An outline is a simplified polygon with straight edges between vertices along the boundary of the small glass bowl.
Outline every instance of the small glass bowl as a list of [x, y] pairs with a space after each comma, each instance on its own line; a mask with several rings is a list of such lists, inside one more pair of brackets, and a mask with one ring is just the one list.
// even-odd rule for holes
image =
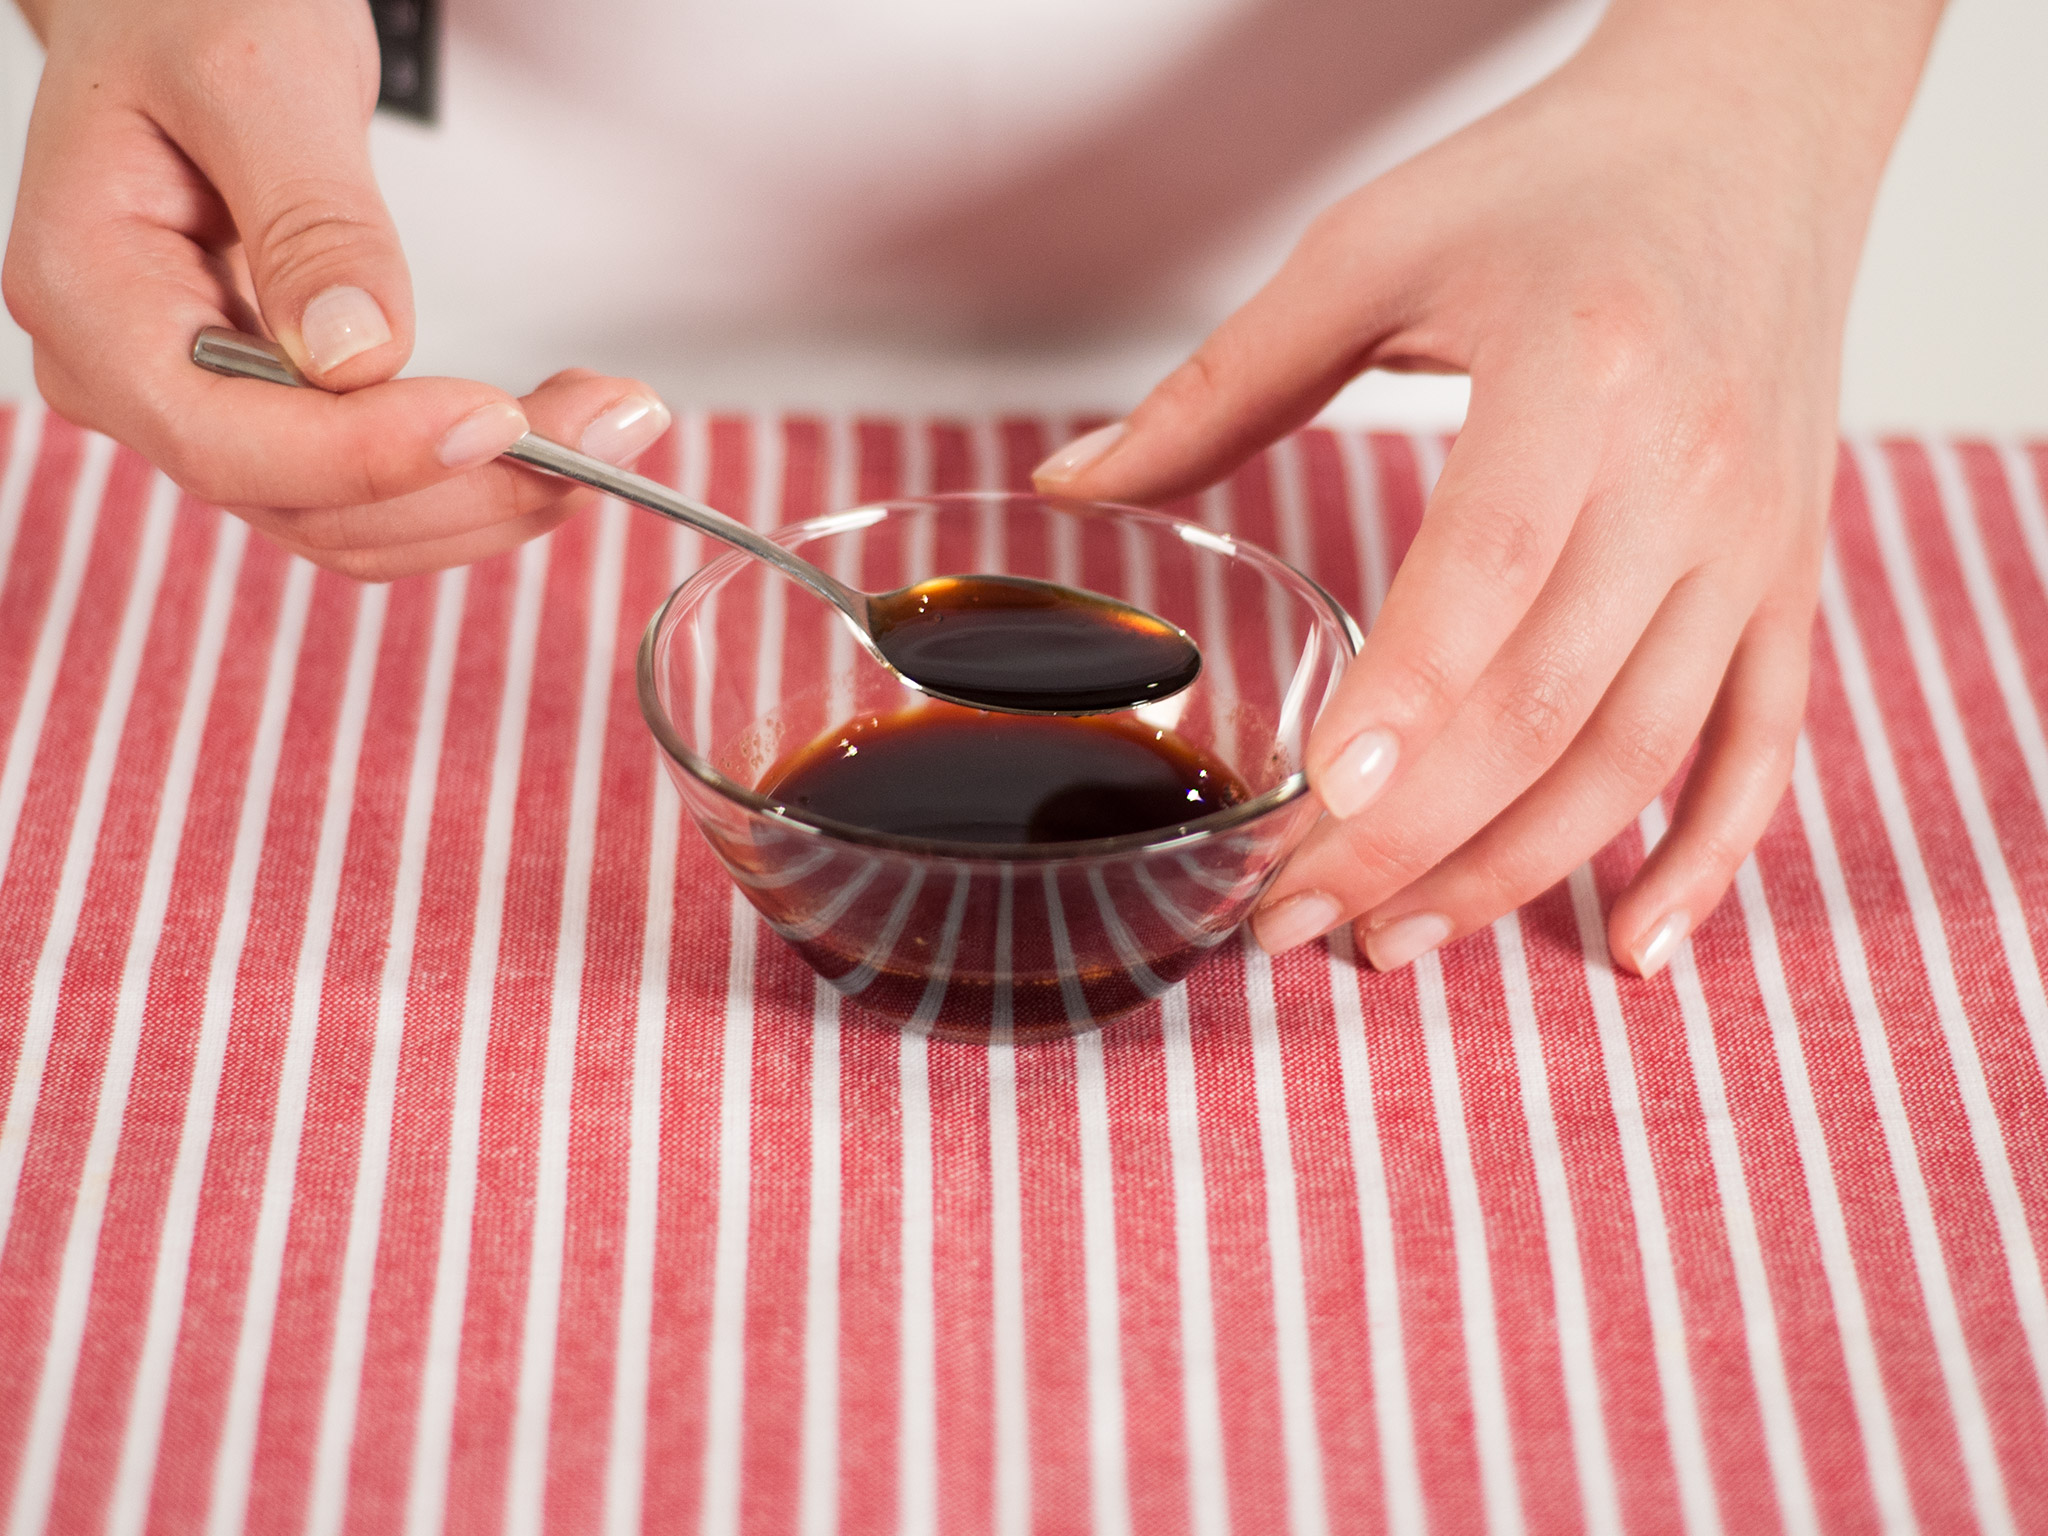
[[1135, 712], [1229, 765], [1251, 792], [1247, 801], [1179, 826], [1084, 842], [999, 846], [896, 836], [811, 816], [758, 793], [755, 787], [783, 757], [854, 718], [896, 713], [922, 697], [858, 647], [837, 612], [765, 565], [735, 553], [716, 559], [673, 591], [648, 626], [638, 656], [639, 701], [685, 803], [720, 861], [773, 929], [850, 1000], [913, 1028], [959, 1039], [1052, 1037], [1090, 1028], [1144, 1003], [1177, 982], [1232, 934], [1318, 814], [1301, 769], [1307, 731], [1362, 639], [1354, 623], [1324, 590], [1271, 554], [1190, 523], [1146, 510], [1012, 493], [965, 493], [874, 504], [785, 528], [773, 537], [857, 587], [879, 593], [947, 572], [1025, 575], [1075, 585], [1131, 602], [1181, 625], [1203, 649], [1204, 672], [1185, 692]]

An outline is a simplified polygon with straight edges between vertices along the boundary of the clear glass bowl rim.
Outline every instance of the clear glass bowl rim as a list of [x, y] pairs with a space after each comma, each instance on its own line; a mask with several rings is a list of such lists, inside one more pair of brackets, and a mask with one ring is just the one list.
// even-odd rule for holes
[[[997, 844], [899, 836], [803, 813], [728, 778], [683, 741], [660, 700], [656, 685], [656, 649], [664, 624], [678, 604], [753, 558], [735, 549], [714, 558], [679, 584], [656, 610], [645, 629], [636, 656], [636, 688], [642, 716], [661, 748], [677, 765], [724, 800], [800, 832], [917, 857], [984, 863], [1046, 862], [1111, 857], [1125, 853], [1184, 852], [1292, 804], [1309, 792], [1306, 777], [1299, 769], [1269, 789], [1237, 805], [1180, 825], [1167, 837], [1159, 829], [1107, 838], [1031, 844]], [[1357, 654], [1364, 637], [1351, 615], [1315, 580], [1262, 547], [1150, 509], [1108, 502], [1074, 501], [1015, 491], [969, 491], [885, 499], [775, 529], [766, 536], [791, 548], [812, 535], [843, 531], [849, 519], [866, 512], [963, 503], [1036, 499], [1085, 515], [1113, 516], [1117, 521], [1137, 521], [1172, 530], [1198, 529], [1204, 546], [1228, 545], [1228, 558], [1245, 559], [1325, 607], [1342, 637], [1349, 657]]]

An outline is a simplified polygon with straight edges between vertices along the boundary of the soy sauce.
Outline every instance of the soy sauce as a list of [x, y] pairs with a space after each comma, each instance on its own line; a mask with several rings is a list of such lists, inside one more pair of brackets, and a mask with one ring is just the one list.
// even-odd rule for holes
[[1026, 578], [974, 575], [941, 577], [870, 599], [870, 628], [884, 656], [897, 671], [940, 697], [989, 709], [1076, 714], [1124, 709], [1176, 693], [1194, 682], [1202, 664], [1199, 649], [1183, 630], [1135, 607], [1091, 593]]
[[1246, 800], [1250, 792], [1231, 770], [1180, 737], [1128, 717], [989, 714], [929, 702], [888, 715], [860, 717], [812, 743], [769, 770], [759, 790], [792, 808], [849, 825], [902, 836], [990, 844], [1056, 843], [1111, 837], [1180, 825]]

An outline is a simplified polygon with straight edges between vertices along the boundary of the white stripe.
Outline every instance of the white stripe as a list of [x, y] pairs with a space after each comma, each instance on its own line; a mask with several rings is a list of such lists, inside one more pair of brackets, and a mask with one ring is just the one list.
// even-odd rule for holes
[[1162, 1035], [1173, 1190], [1183, 1393], [1191, 1530], [1198, 1536], [1226, 1536], [1229, 1520], [1206, 1204], [1207, 1195], [1200, 1136], [1200, 1115], [1187, 988], [1176, 984], [1162, 999]]
[[586, 643], [564, 853], [564, 865], [540, 1096], [529, 1269], [507, 1484], [506, 1529], [514, 1536], [538, 1536], [543, 1515], [566, 1236], [572, 1103], [602, 771], [629, 516], [640, 514], [609, 498], [601, 504], [589, 590]]
[[307, 1506], [308, 1536], [336, 1536], [342, 1529], [375, 1266], [389, 1168], [404, 1018], [422, 898], [427, 847], [469, 574], [465, 567], [444, 572], [437, 580], [434, 613], [399, 838], [390, 933], [381, 975], [354, 1188], [338, 1286], [333, 1343], [322, 1405]]
[[1483, 1201], [1473, 1160], [1440, 958], [1433, 953], [1421, 957], [1414, 969], [1434, 1115], [1444, 1167], [1473, 1415], [1473, 1429], [1488, 1529], [1499, 1534], [1521, 1532], [1523, 1521], [1503, 1374]]
[[1271, 959], [1245, 929], [1243, 943], [1255, 1104], [1264, 1177], [1267, 1236], [1273, 1294], [1277, 1375], [1286, 1466], [1290, 1530], [1312, 1536], [1330, 1530], [1314, 1388], [1305, 1267]]
[[[123, 602], [122, 617], [102, 691], [44, 936], [33, 977], [28, 1009], [4, 1121], [0, 1121], [0, 1235], [9, 1229], [58, 1017], [64, 976], [83, 908], [128, 714], [164, 569], [177, 493], [168, 480], [158, 480], [143, 521], [142, 542]], [[109, 1134], [118, 1135], [118, 1121]]]
[[[1011, 969], [1015, 871], [1006, 864], [999, 869], [996, 930], [992, 960], [991, 1041], [988, 1053], [990, 1163], [993, 1528], [1001, 1536], [1024, 1536], [1031, 1528], [1031, 1460], [1023, 1270], [1021, 1149]], [[995, 425], [983, 421], [968, 431], [969, 479], [975, 485], [1001, 485], [1002, 448]], [[998, 504], [991, 503], [977, 516], [975, 566], [981, 572], [1000, 573], [1008, 569], [1003, 520]]]
[[426, 1344], [423, 1354], [406, 1511], [407, 1536], [429, 1536], [443, 1525], [479, 1165], [484, 1078], [512, 849], [512, 832], [551, 540], [532, 540], [520, 550], [480, 851], [476, 903], [451, 1098], [447, 1163]]
[[1755, 858], [1738, 868], [1735, 887], [1749, 937], [1753, 968], [1772, 1034], [1773, 1046], [1814, 1220], [1821, 1265], [1844, 1354], [1847, 1382], [1876, 1509], [1886, 1531], [1904, 1534], [1916, 1528], [1900, 1452], [1838, 1190], [1773, 921]]
[[[1994, 920], [2038, 1071], [2048, 1077], [2048, 997], [2019, 895], [1985, 796], [1907, 541], [1896, 490], [1885, 463], [1865, 446], [1860, 453], [1877, 542], [1945, 768], [1993, 910]], [[2048, 809], [2048, 746], [2043, 743], [2040, 720], [2020, 672], [2016, 647], [2002, 611], [1951, 449], [1932, 456], [1938, 494], [1993, 669], [2040, 809]], [[2015, 1245], [2007, 1248], [2018, 1314], [2042, 1396], [2048, 1400], [2048, 1299], [2017, 1187], [2007, 1172], [1993, 1179], [1994, 1201], [2010, 1201]], [[1955, 983], [1945, 968], [1937, 999]], [[1963, 1006], [1959, 991], [1952, 1004], [1960, 1012]]]
[[2006, 443], [1999, 446], [2001, 466], [2012, 495], [2017, 524], [2038, 582], [2048, 588], [2048, 507], [2044, 502], [2040, 481], [2034, 471], [2030, 455], [2018, 444]]
[[1013, 871], [1005, 865], [1000, 872], [992, 1009], [992, 1040], [988, 1055], [990, 1122], [992, 1381], [994, 1529], [1002, 1536], [1023, 1536], [1031, 1527], [1031, 1475], [1023, 1289], [1021, 1155], [1015, 1043], [1012, 1039], [1011, 924], [1014, 894]]
[[1090, 1030], [1074, 1039], [1088, 1375], [1088, 1411], [1093, 1530], [1103, 1536], [1118, 1536], [1131, 1530], [1131, 1509], [1128, 1495], [1113, 1172], [1105, 1065], [1100, 1031]]
[[[2038, 1071], [2048, 1073], [2048, 999], [2026, 919], [1986, 798], [1906, 535], [1896, 487], [1883, 460], [1865, 445], [1858, 449], [1876, 541], [1947, 774], [1986, 890]], [[2048, 750], [1990, 574], [1952, 453], [1934, 455], [1936, 486], [1993, 673], [1998, 682], [2039, 807], [2048, 809]], [[2048, 1297], [2042, 1293], [2038, 1268], [2029, 1260], [2016, 1282], [2020, 1314], [2044, 1397], [2048, 1397]]]
[[1500, 955], [1504, 995], [1543, 1228], [1555, 1313], [1562, 1385], [1587, 1530], [1593, 1536], [1620, 1536], [1622, 1525], [1614, 1466], [1602, 1407], [1598, 1363], [1567, 1168], [1550, 1088], [1519, 916], [1512, 911], [1495, 922], [1493, 930]]
[[[1942, 509], [1974, 613], [1983, 632], [1990, 666], [2004, 703], [2037, 804], [2048, 814], [2048, 740], [1999, 591], [1955, 448], [1947, 443], [1928, 443], [1927, 448]], [[2038, 1058], [2042, 1049], [2039, 1036], [2034, 1039]], [[2040, 508], [2038, 490], [2033, 497], [2036, 513]]]
[[[837, 611], [806, 594], [798, 609], [826, 627], [826, 678], [828, 686], [827, 716], [834, 724], [847, 718], [853, 708], [855, 641], [851, 627]], [[827, 421], [822, 436], [826, 467], [824, 491], [826, 513], [852, 507], [857, 487], [858, 436], [847, 419], [837, 415]], [[866, 537], [857, 530], [836, 536], [831, 543], [830, 573], [853, 590], [863, 590], [861, 555]], [[781, 644], [781, 605], [788, 583], [778, 576], [774, 631], [778, 648]], [[776, 526], [786, 516], [780, 505], [764, 526]], [[772, 700], [764, 693], [756, 709], [765, 714]]]
[[[1298, 704], [1296, 690], [1306, 684], [1313, 670], [1309, 663], [1318, 655], [1317, 632], [1309, 628], [1302, 643], [1296, 643], [1295, 600], [1276, 583], [1268, 581], [1264, 584], [1267, 610], [1265, 619], [1274, 684], [1273, 700], [1283, 742], [1296, 762], [1300, 762], [1312, 717], [1305, 717], [1305, 699]], [[1272, 468], [1275, 516], [1282, 558], [1304, 575], [1312, 571], [1314, 563], [1302, 446], [1298, 438], [1292, 436], [1271, 448], [1268, 457]]]
[[1690, 1369], [1686, 1326], [1632, 1053], [1605, 942], [1604, 924], [1590, 866], [1582, 865], [1570, 876], [1569, 885], [1584, 958], [1584, 970], [1598, 1033], [1610, 1101], [1613, 1107], [1652, 1332], [1652, 1343], [1682, 1516], [1687, 1529], [1696, 1536], [1722, 1529]]
[[1417, 433], [1411, 434], [1410, 439], [1417, 464], [1419, 488], [1426, 512], [1427, 502], [1432, 495], [1445, 463], [1445, 450], [1441, 438], [1435, 434]]
[[[144, 1335], [108, 1517], [108, 1536], [138, 1536], [146, 1521], [183, 1312], [190, 1261], [243, 950], [251, 924], [256, 885], [300, 651], [308, 616], [315, 568], [295, 560], [287, 568], [251, 750], [221, 912], [208, 967], [190, 1082], [171, 1174]], [[234, 523], [224, 530], [223, 540], [246, 541], [246, 528]]]
[[[1905, 894], [1970, 1131], [2011, 1273], [2018, 1253], [2033, 1254], [1969, 1023], [1961, 1005], [1940, 913], [1922, 858], [1836, 562], [1830, 551], [1821, 576], [1821, 611], [1838, 663], [1858, 741]], [[1912, 1136], [1891, 1137], [1908, 1227], [1979, 1520], [1994, 1532], [2012, 1529], [2003, 1482]], [[1801, 759], [1814, 791], [1799, 795], [1833, 921], [1837, 897], [1846, 928], [1836, 925], [1836, 946], [1859, 1025], [1882, 1121], [1895, 1111], [1902, 1131], [1910, 1128], [1840, 866], [1824, 814], [1815, 767], [1808, 753]]]
[[[1758, 1403], [1766, 1455], [1784, 1528], [1795, 1536], [1819, 1530], [1780, 1342], [1772, 1295], [1721, 1067], [1712, 1020], [1689, 942], [1680, 946], [1669, 967], [1685, 1034], [1742, 1313], [1747, 1354]], [[1655, 848], [1666, 828], [1661, 800], [1652, 800], [1639, 817], [1646, 850]]]
[[[640, 1531], [644, 1487], [655, 1264], [659, 1226], [661, 1098], [668, 1013], [669, 974], [674, 936], [676, 866], [682, 832], [680, 794], [651, 756], [646, 770], [653, 776], [645, 923], [636, 1012], [629, 1109], [626, 1208], [622, 1232], [621, 1287], [604, 1523], [609, 1536], [635, 1536]], [[709, 426], [701, 412], [685, 411], [679, 416], [680, 479], [685, 493], [701, 500], [709, 475]], [[669, 533], [670, 586], [678, 585], [696, 565], [701, 546], [699, 537], [678, 527]]]
[[1344, 479], [1347, 501], [1351, 508], [1360, 568], [1361, 624], [1369, 626], [1383, 601], [1389, 580], [1385, 542], [1384, 516], [1375, 464], [1367, 435], [1350, 431], [1335, 432]]
[[840, 1313], [838, 1284], [841, 1258], [842, 1202], [842, 1127], [839, 993], [822, 977], [815, 977], [811, 1073], [810, 1164], [804, 1362], [804, 1408], [800, 1480], [800, 1529], [808, 1536], [830, 1536], [838, 1529]]
[[901, 1092], [901, 1255], [899, 1389], [898, 1528], [907, 1536], [922, 1536], [937, 1529], [937, 1435], [934, 1255], [934, 1156], [928, 1037], [912, 1029], [900, 1034], [899, 1061]]
[[[759, 927], [755, 911], [736, 887], [730, 896], [729, 959], [720, 1071], [718, 1188], [706, 1376], [706, 1412], [699, 1528], [707, 1536], [739, 1531], [745, 1360], [745, 1297], [751, 1188], [751, 1074], [754, 1028], [754, 977]], [[788, 582], [763, 574], [754, 692], [756, 717], [767, 714], [779, 698]], [[785, 433], [750, 422], [748, 448], [753, 467], [750, 521], [761, 530], [776, 525], [787, 470]]]
[[4, 583], [11, 566], [11, 561], [25, 509], [27, 493], [39, 460], [47, 408], [40, 399], [32, 396], [18, 404], [8, 449], [4, 474], [0, 474], [0, 585]]
[[65, 535], [0, 776], [0, 876], [4, 876], [17, 832], [40, 737], [74, 615], [91, 546], [101, 512], [114, 452], [112, 440], [88, 434], [82, 463], [66, 515]]
[[1341, 927], [1327, 940], [1339, 1062], [1361, 1226], [1366, 1312], [1376, 1423], [1388, 1530], [1398, 1536], [1427, 1531], [1403, 1339], [1393, 1217], [1379, 1134], [1369, 1053], [1364, 1034], [1360, 980], [1349, 932]]
[[[1203, 668], [1209, 680], [1211, 730], [1227, 762], [1259, 761], [1265, 745], [1247, 752], [1248, 733], [1257, 728], [1242, 718], [1238, 706], [1240, 695], [1231, 645], [1213, 642], [1203, 650]], [[1233, 634], [1221, 559], [1203, 553], [1197, 564], [1198, 606], [1202, 634], [1220, 640]], [[1198, 500], [1201, 524], [1216, 533], [1230, 537], [1230, 521], [1225, 488], [1217, 487], [1202, 493]]]
[[700, 1530], [710, 1536], [739, 1531], [740, 1461], [744, 1405], [745, 1291], [750, 1204], [751, 1090], [755, 961], [758, 927], [755, 912], [736, 888], [731, 893], [729, 960], [722, 1050], [718, 1143], [718, 1193], [706, 1375], [707, 1398]]
[[[46, 1522], [95, 1276], [95, 1264], [140, 1044], [151, 968], [161, 935], [201, 738], [216, 679], [244, 540], [225, 536], [246, 526], [234, 521], [221, 528], [209, 576], [184, 695], [170, 750], [129, 943], [125, 953], [108, 1052], [56, 1287], [49, 1341], [20, 1464], [11, 1528], [24, 1532], [41, 1529]], [[153, 521], [146, 529], [136, 585], [154, 585], [161, 574], [165, 552]], [[150, 516], [169, 528], [178, 493], [164, 480], [169, 506], [153, 498]], [[126, 657], [125, 647], [114, 666], [118, 675]], [[138, 626], [135, 650], [140, 651], [142, 627]], [[109, 683], [109, 707], [117, 685]]]
[[308, 894], [262, 1188], [259, 1199], [240, 1329], [212, 1488], [209, 1529], [216, 1536], [230, 1536], [244, 1527], [264, 1382], [281, 1286], [328, 954], [331, 945], [361, 749], [389, 589], [371, 585], [358, 590], [353, 636], [328, 768], [312, 878]]

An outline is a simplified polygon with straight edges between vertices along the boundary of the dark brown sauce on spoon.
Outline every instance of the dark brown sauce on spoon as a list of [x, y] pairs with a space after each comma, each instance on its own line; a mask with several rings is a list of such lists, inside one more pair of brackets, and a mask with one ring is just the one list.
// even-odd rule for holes
[[988, 709], [1037, 713], [1083, 714], [1124, 709], [1174, 694], [1193, 683], [1202, 666], [1199, 649], [1185, 632], [1155, 615], [1095, 594], [1025, 578], [970, 574], [942, 577], [869, 599], [870, 629], [882, 654], [898, 672], [936, 695]]
[[995, 844], [1068, 842], [1110, 837], [1180, 825], [1247, 800], [1250, 791], [1231, 770], [1180, 737], [1132, 718], [1081, 718], [983, 713], [936, 703], [850, 721], [773, 766], [759, 783], [760, 792], [793, 808], [841, 823], [900, 836]]

